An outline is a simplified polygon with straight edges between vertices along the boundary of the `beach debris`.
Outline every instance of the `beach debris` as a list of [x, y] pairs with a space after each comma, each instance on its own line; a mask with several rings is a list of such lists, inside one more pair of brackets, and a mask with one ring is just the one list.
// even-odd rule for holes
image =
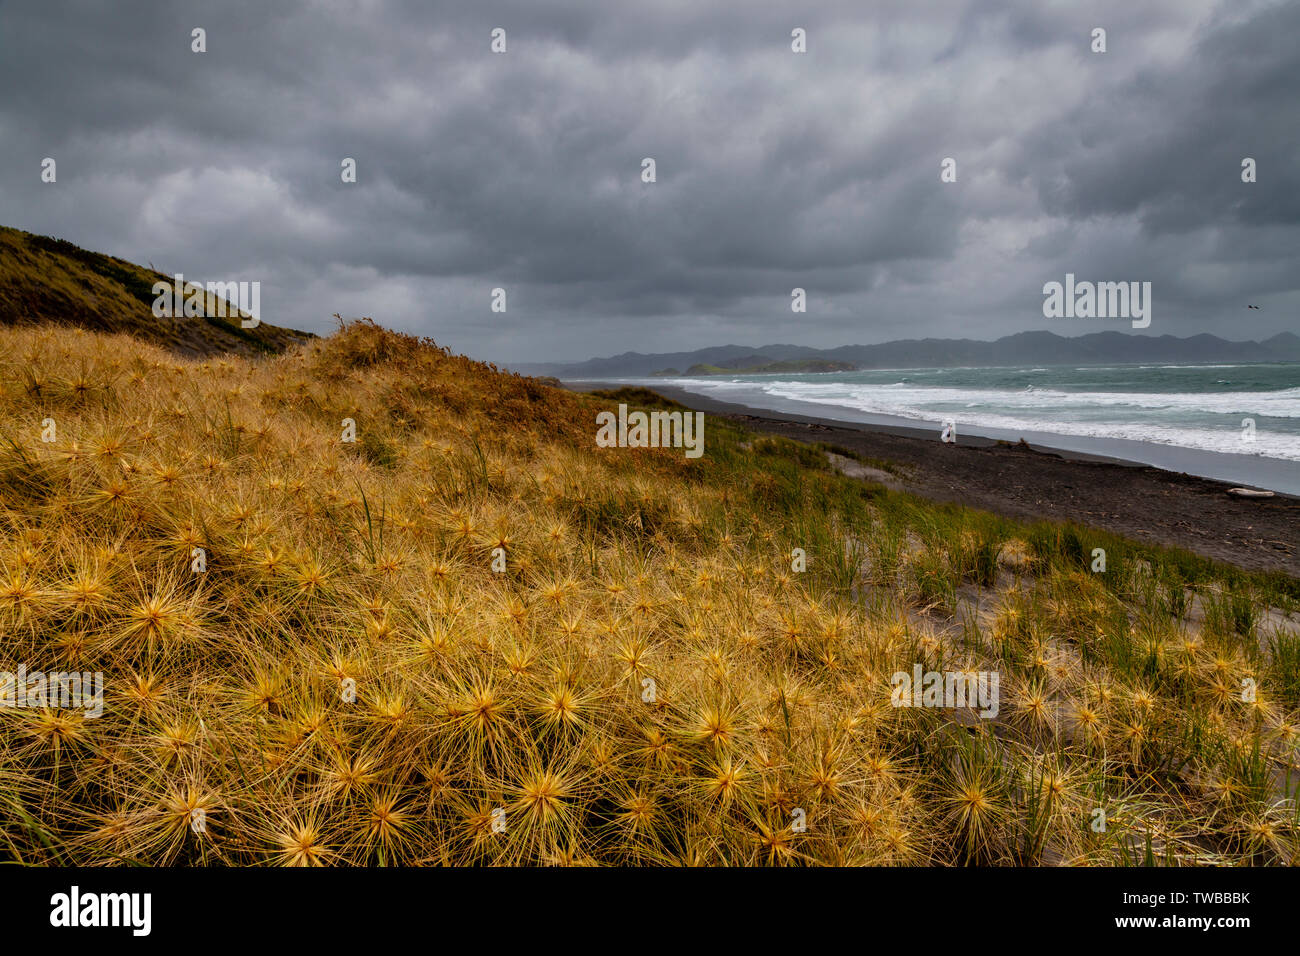
[[1244, 498], [1269, 498], [1273, 497], [1275, 493], [1270, 491], [1238, 487], [1227, 489], [1227, 494]]

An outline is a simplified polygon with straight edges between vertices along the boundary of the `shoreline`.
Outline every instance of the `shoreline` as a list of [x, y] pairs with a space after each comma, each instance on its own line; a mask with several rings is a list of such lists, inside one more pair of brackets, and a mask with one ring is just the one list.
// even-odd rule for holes
[[1175, 547], [1252, 571], [1278, 571], [1300, 579], [1300, 497], [1280, 492], [1269, 498], [1241, 499], [1225, 493], [1239, 483], [1195, 475], [1103, 454], [1059, 448], [1037, 442], [1022, 443], [960, 433], [955, 444], [941, 443], [937, 430], [902, 425], [855, 422], [753, 407], [709, 398], [675, 386], [636, 386], [615, 382], [576, 381], [563, 383], [570, 390], [585, 392], [633, 387], [645, 388], [697, 411], [734, 421], [754, 430], [798, 440], [842, 446], [864, 456], [891, 462], [903, 472], [896, 485], [902, 490], [936, 501], [952, 502], [1024, 520], [1072, 521], [1117, 533], [1137, 541]]
[[[959, 420], [957, 426], [959, 441], [980, 440], [1017, 443], [1022, 439], [1032, 446], [1069, 456], [1130, 462], [1264, 490], [1300, 497], [1300, 461], [1140, 440], [1127, 437], [1070, 434], [1063, 432], [964, 423]], [[747, 409], [752, 414], [798, 421], [816, 421], [848, 426], [892, 430], [927, 438], [937, 436], [943, 426], [944, 418], [923, 419], [907, 418], [880, 412], [867, 412], [847, 405], [818, 403], [767, 395], [760, 399], [750, 395], [721, 398], [683, 385], [634, 380], [594, 383], [572, 380], [567, 387], [584, 389], [599, 388], [642, 387], [676, 396], [690, 396], [690, 401], [679, 399], [683, 404], [708, 403]]]

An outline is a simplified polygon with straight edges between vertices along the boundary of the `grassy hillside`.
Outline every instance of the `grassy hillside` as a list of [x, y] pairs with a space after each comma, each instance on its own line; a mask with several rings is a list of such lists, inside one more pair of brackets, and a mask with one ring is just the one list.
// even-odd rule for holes
[[[1073, 527], [1030, 525], [914, 499], [839, 474], [819, 448], [752, 436], [708, 419], [703, 458], [688, 462], [679, 449], [596, 448], [594, 412], [645, 395], [574, 396], [362, 322], [268, 360], [188, 361], [130, 338], [53, 328], [0, 328], [0, 669], [103, 671], [106, 705], [96, 719], [67, 710], [0, 710], [0, 854], [24, 863], [378, 864], [664, 863], [775, 864], [1297, 862], [1296, 714], [1300, 704], [1300, 640], [1280, 614], [1295, 609], [1296, 581], [1248, 575]], [[999, 672], [1000, 712], [892, 706], [891, 675], [914, 667]], [[1089, 570], [1094, 547], [1107, 549], [1105, 573]]]
[[83, 250], [68, 242], [0, 226], [0, 325], [66, 324], [100, 332], [133, 334], [184, 356], [210, 356], [227, 352], [245, 354], [281, 352], [290, 345], [314, 337], [310, 334], [281, 328], [263, 322], [251, 329], [242, 328], [238, 319], [215, 317], [216, 308], [208, 309], [211, 318], [156, 318], [152, 312], [154, 283], [173, 278], [113, 257]]

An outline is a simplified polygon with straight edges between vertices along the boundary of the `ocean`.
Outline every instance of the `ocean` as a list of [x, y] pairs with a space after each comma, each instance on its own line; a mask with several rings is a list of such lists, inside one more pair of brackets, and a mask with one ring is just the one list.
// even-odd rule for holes
[[637, 385], [667, 384], [714, 399], [768, 410], [849, 421], [930, 427], [937, 437], [946, 420], [954, 421], [958, 435], [971, 434], [1109, 456], [1300, 495], [1300, 363], [1256, 364], [1078, 366], [872, 370], [846, 373], [747, 375], [638, 379]]

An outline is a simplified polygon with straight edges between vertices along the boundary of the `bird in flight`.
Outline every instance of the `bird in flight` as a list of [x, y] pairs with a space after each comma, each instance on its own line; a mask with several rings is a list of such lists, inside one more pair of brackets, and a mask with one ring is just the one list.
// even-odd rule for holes
[[1260, 307], [1256, 305], [1247, 305], [1247, 308], [1250, 309], [1260, 310]]

